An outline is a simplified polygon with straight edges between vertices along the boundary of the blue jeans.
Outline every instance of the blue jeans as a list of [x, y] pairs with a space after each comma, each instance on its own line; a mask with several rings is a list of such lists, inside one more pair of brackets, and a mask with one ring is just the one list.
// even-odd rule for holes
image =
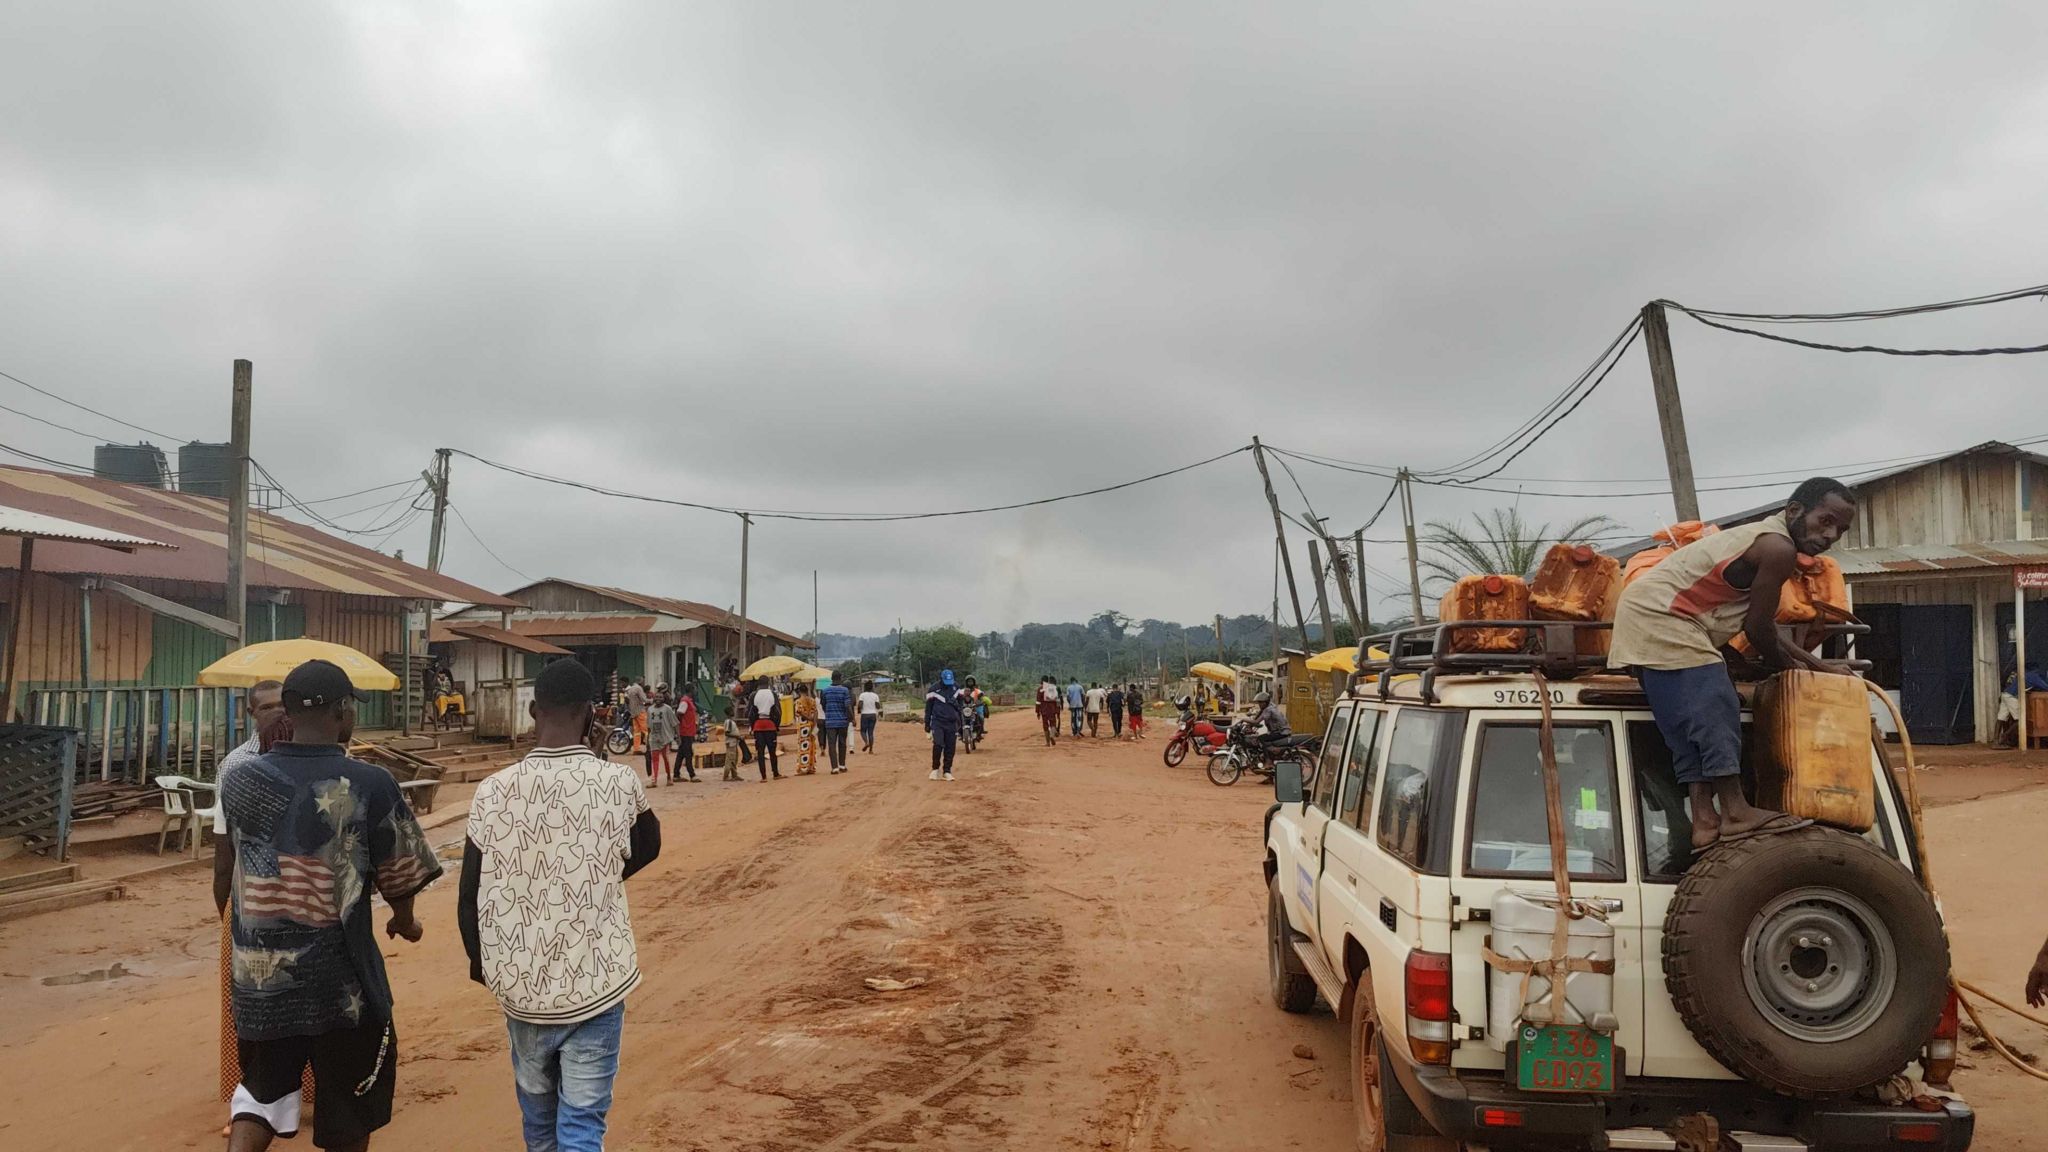
[[1739, 699], [1725, 663], [1717, 663], [1679, 670], [1637, 669], [1637, 674], [1658, 727], [1671, 752], [1675, 777], [1687, 785], [1740, 774], [1741, 766], [1742, 731]]
[[1084, 708], [1076, 706], [1070, 706], [1072, 732], [1074, 736], [1080, 736], [1083, 731]]
[[624, 1009], [623, 1002], [595, 1018], [569, 1025], [538, 1025], [507, 1018], [515, 1078], [527, 1152], [601, 1152], [618, 1064]]

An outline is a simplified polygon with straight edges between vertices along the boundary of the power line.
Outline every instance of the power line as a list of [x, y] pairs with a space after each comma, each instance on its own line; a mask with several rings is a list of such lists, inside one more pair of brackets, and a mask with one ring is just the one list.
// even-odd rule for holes
[[[417, 477], [331, 497], [302, 501], [307, 505], [317, 505], [336, 502], [354, 497], [411, 485], [421, 481]], [[340, 515], [348, 515], [351, 513], [341, 513]]]
[[456, 505], [451, 502], [446, 507], [452, 512], [473, 541], [487, 553], [502, 567], [523, 579], [532, 582], [534, 578], [508, 563], [486, 544], [476, 532]]
[[445, 449], [495, 469], [540, 481], [611, 497], [755, 518], [815, 522], [886, 522], [954, 517], [1030, 508], [1122, 490], [1196, 469], [1251, 450], [1248, 444], [1202, 460], [1123, 482], [1072, 493], [995, 506], [913, 513], [844, 513], [810, 512], [732, 507], [616, 490], [567, 478], [536, 472], [495, 461], [461, 449]]
[[1889, 308], [1830, 313], [1754, 313], [1689, 307], [1669, 300], [1657, 300], [1658, 304], [1698, 317], [1704, 315], [1724, 319], [1763, 323], [1818, 323], [1851, 322], [1894, 318], [1974, 307], [2020, 299], [2048, 297], [2048, 284], [1933, 303]]
[[[1572, 399], [1593, 375], [1612, 359], [1618, 358], [1618, 350], [1633, 340], [1641, 325], [1640, 315], [1632, 317], [1624, 328], [1577, 377], [1535, 414], [1507, 436], [1472, 456], [1452, 465], [1419, 473], [1426, 476], [1442, 476], [1479, 467], [1489, 460], [1519, 443], [1541, 424], [1541, 430], [1534, 433], [1534, 438], [1539, 438], [1558, 422], [1542, 423], [1568, 403], [1578, 406]], [[1517, 454], [1528, 446], [1524, 443]]]
[[1570, 405], [1535, 432], [1491, 471], [1466, 479], [1452, 478], [1449, 483], [1462, 485], [1496, 476], [1539, 441], [1551, 430], [1575, 412], [1605, 381], [1641, 333], [1641, 322], [1639, 317], [1625, 331], [1625, 337], [1618, 346], [1610, 345], [1612, 357]]
[[9, 373], [0, 370], [0, 376], [40, 394], [72, 407], [134, 430], [168, 441], [176, 442], [189, 440], [141, 426], [71, 400], [59, 394], [37, 386]]
[[1812, 349], [1848, 353], [1873, 353], [1905, 357], [1963, 357], [2030, 354], [2048, 352], [2048, 345], [1966, 348], [1903, 348], [1875, 345], [1844, 345], [1806, 340], [1723, 322], [1691, 311], [1680, 306], [1672, 305], [1675, 309], [1712, 328]]
[[79, 436], [97, 443], [104, 443], [106, 438], [5, 405], [0, 405], [0, 409], [47, 426]]

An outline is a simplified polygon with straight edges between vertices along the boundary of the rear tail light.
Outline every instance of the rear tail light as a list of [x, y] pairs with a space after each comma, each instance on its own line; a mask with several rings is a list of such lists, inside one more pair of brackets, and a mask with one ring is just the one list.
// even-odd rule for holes
[[1418, 951], [1409, 952], [1404, 967], [1404, 985], [1406, 1008], [1406, 1028], [1413, 1056], [1420, 1064], [1449, 1064], [1452, 1047], [1450, 1028], [1452, 1016], [1449, 954]]
[[1482, 1127], [1495, 1128], [1518, 1128], [1524, 1125], [1524, 1113], [1519, 1109], [1495, 1108], [1483, 1108], [1478, 1111], [1477, 1120]]
[[1942, 1127], [1939, 1123], [1914, 1121], [1893, 1123], [1890, 1130], [1891, 1138], [1894, 1143], [1933, 1144], [1940, 1143], [1943, 1137]]
[[1956, 1065], [1956, 1045], [1959, 1029], [1959, 1005], [1957, 992], [1952, 987], [1947, 994], [1943, 1010], [1936, 1027], [1925, 1048], [1922, 1061], [1924, 1078], [1928, 1084], [1944, 1088], [1948, 1086]]

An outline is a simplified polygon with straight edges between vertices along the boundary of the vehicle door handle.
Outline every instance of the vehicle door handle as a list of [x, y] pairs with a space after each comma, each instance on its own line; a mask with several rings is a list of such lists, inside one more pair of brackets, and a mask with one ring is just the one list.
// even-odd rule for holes
[[1355, 875], [1350, 873], [1346, 873], [1347, 884], [1351, 886], [1355, 887], [1357, 882]]

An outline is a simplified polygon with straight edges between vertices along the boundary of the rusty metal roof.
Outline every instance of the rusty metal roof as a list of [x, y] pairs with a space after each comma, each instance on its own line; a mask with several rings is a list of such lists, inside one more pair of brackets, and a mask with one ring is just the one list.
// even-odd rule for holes
[[[553, 578], [540, 583], [559, 583], [628, 603], [652, 612], [707, 623], [723, 629], [737, 630], [741, 618], [736, 614], [706, 603], [649, 595], [612, 587], [596, 585], [558, 578]], [[815, 650], [814, 642], [749, 619], [748, 626], [751, 633], [772, 638], [785, 645], [800, 649]], [[600, 629], [591, 632], [620, 631], [624, 629]], [[515, 589], [514, 595], [524, 589]], [[515, 621], [515, 628], [522, 621]]]
[[656, 630], [657, 616], [599, 614], [591, 615], [525, 617], [515, 616], [511, 622], [511, 630], [523, 636], [542, 636], [627, 635], [651, 633]]
[[[174, 550], [152, 548], [125, 555], [89, 545], [49, 539], [36, 549], [34, 566], [38, 572], [92, 574], [226, 584], [227, 501], [221, 499], [34, 469], [0, 466], [0, 504], [172, 545]], [[396, 599], [461, 602], [515, 608], [516, 601], [395, 559], [308, 526], [251, 509], [248, 581], [252, 587], [287, 588]], [[0, 546], [0, 569], [14, 569], [18, 559]]]
[[529, 654], [551, 656], [567, 656], [572, 654], [568, 650], [559, 646], [484, 623], [455, 623], [444, 625], [436, 621], [435, 629], [445, 628], [453, 639], [468, 639], [486, 642]]
[[2015, 540], [1949, 545], [1919, 545], [1882, 548], [1836, 549], [1829, 553], [1840, 565], [1845, 576], [1854, 577], [1898, 576], [1929, 572], [2000, 568], [2048, 563], [2048, 539], [2038, 540]]
[[159, 541], [17, 508], [0, 507], [0, 536], [32, 537], [43, 540], [90, 544], [121, 552], [132, 552], [139, 548], [155, 548], [168, 549], [176, 547]]

